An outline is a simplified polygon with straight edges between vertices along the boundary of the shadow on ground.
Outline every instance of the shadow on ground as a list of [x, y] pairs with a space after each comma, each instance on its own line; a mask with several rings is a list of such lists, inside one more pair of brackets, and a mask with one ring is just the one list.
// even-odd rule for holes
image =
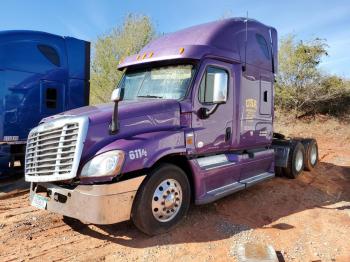
[[[236, 234], [247, 230], [259, 228], [273, 228], [285, 231], [291, 230], [295, 226], [285, 223], [273, 223], [279, 219], [295, 213], [314, 208], [334, 208], [328, 206], [343, 201], [350, 201], [350, 167], [343, 167], [321, 162], [313, 172], [304, 172], [301, 176], [294, 180], [283, 178], [277, 178], [229, 196], [214, 203], [203, 206], [192, 206], [188, 215], [178, 227], [167, 234], [151, 237], [145, 235], [136, 229], [130, 221], [117, 224], [104, 226], [98, 225], [89, 226], [74, 220], [67, 220], [67, 224], [80, 233], [95, 238], [135, 248], [141, 248], [159, 245], [165, 245], [181, 243], [187, 243], [206, 242], [229, 238]], [[349, 206], [336, 207], [342, 209], [348, 209]]]
[[5, 199], [11, 197], [15, 195], [21, 194], [26, 192], [29, 191], [29, 183], [25, 182], [23, 175], [17, 175], [10, 178], [2, 179], [0, 181], [0, 199]]

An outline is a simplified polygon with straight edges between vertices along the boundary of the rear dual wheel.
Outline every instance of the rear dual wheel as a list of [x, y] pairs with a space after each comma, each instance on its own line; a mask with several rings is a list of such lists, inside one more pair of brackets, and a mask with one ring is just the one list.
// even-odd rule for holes
[[291, 150], [289, 154], [288, 164], [286, 168], [283, 168], [284, 174], [289, 178], [295, 179], [303, 170], [304, 168], [304, 162], [305, 150], [303, 144], [300, 142], [295, 142], [290, 149]]
[[149, 235], [155, 235], [165, 233], [169, 231], [179, 223], [186, 214], [189, 208], [191, 195], [190, 190], [190, 185], [187, 176], [183, 170], [177, 166], [170, 164], [162, 164], [151, 171], [142, 184], [137, 194], [133, 205], [131, 217], [137, 228]]
[[288, 164], [286, 168], [276, 168], [276, 174], [284, 174], [288, 177], [293, 179], [297, 177], [303, 170], [310, 171], [317, 165], [318, 161], [318, 148], [317, 143], [315, 139], [309, 138], [311, 139], [294, 140], [292, 146], [290, 147], [290, 151], [289, 155]]
[[304, 139], [302, 142], [304, 146], [305, 150], [305, 158], [304, 165], [305, 165], [304, 169], [308, 171], [310, 171], [315, 167], [318, 162], [318, 147], [317, 143], [315, 139]]

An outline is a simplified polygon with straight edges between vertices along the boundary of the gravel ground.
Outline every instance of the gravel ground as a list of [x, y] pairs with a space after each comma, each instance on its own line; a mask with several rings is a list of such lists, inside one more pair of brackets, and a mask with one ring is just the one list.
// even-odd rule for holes
[[305, 172], [295, 180], [276, 178], [225, 198], [209, 205], [192, 207], [188, 215], [178, 227], [168, 234], [154, 237], [148, 237], [141, 233], [129, 222], [106, 226], [89, 225], [74, 221], [63, 221], [61, 216], [33, 208], [28, 203], [28, 193], [21, 191], [11, 197], [0, 200], [0, 261], [158, 261], [235, 261], [237, 257], [237, 244], [252, 243], [272, 245], [286, 261], [350, 261], [350, 147], [350, 126], [333, 120], [320, 120], [312, 123], [300, 122], [296, 125], [290, 121], [277, 123], [277, 127], [292, 135], [300, 135], [311, 134], [317, 138], [319, 146], [321, 163], [311, 172]]

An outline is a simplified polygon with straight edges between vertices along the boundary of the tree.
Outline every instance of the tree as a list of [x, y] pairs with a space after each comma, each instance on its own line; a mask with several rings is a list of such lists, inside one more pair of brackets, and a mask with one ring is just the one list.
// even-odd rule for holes
[[277, 78], [279, 83], [283, 86], [288, 87], [293, 87], [299, 89], [304, 89], [318, 81], [320, 74], [318, 66], [324, 56], [328, 56], [326, 40], [317, 38], [308, 42], [304, 42], [302, 41], [296, 42], [295, 35], [289, 35], [280, 41], [279, 59], [279, 73]]
[[118, 64], [121, 59], [133, 54], [137, 53], [151, 40], [155, 37], [155, 28], [149, 16], [130, 14], [126, 16], [126, 17], [122, 25], [116, 26], [109, 34], [99, 37], [94, 44], [94, 53], [91, 71], [91, 104], [94, 104], [109, 101], [111, 92], [116, 86], [122, 76], [122, 72], [118, 71]]
[[308, 42], [301, 41], [297, 42], [294, 35], [289, 35], [281, 40], [279, 54], [279, 71], [277, 77], [275, 103], [281, 108], [287, 110], [295, 110], [296, 116], [320, 113], [338, 114], [347, 111], [349, 106], [350, 96], [349, 84], [341, 78], [337, 76], [327, 75], [321, 72], [318, 66], [323, 57], [327, 56], [327, 45], [325, 40], [317, 38]]
[[298, 112], [304, 104], [308, 97], [312, 96], [315, 89], [319, 85], [321, 74], [318, 66], [324, 56], [328, 55], [326, 50], [327, 46], [325, 40], [317, 38], [308, 42], [301, 41], [297, 42], [294, 35], [289, 35], [280, 41], [279, 60], [279, 71], [277, 76], [276, 95], [276, 104], [281, 106], [286, 109], [294, 109]]

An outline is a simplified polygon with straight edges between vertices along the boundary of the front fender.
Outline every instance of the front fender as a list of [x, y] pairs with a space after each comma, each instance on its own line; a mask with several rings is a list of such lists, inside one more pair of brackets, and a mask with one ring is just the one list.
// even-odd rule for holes
[[[126, 173], [152, 167], [159, 159], [167, 155], [185, 153], [186, 151], [184, 136], [184, 132], [181, 130], [175, 131], [161, 131], [142, 134], [126, 139], [119, 139], [107, 145], [99, 150], [95, 155], [98, 155], [111, 150], [123, 150], [125, 153], [125, 159], [121, 173]], [[89, 182], [101, 181], [109, 181], [113, 179], [113, 177], [108, 177], [94, 178], [93, 181], [89, 178]]]

